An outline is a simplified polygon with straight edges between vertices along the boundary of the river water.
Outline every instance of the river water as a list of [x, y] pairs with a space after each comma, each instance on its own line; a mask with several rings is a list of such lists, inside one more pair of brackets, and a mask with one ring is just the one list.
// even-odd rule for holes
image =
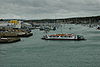
[[[45, 32], [37, 30], [33, 30], [33, 36], [26, 38], [20, 38], [23, 39], [19, 42], [6, 44], [0, 44], [0, 67], [100, 67], [100, 31], [95, 28], [91, 28], [79, 25], [69, 24], [65, 25], [65, 24], [60, 28], [55, 31], [51, 31], [47, 34], [64, 33], [73, 33], [77, 34], [84, 35], [84, 37], [88, 40], [82, 41], [57, 41], [41, 40], [41, 37], [46, 34]], [[73, 29], [68, 29], [70, 27]]]

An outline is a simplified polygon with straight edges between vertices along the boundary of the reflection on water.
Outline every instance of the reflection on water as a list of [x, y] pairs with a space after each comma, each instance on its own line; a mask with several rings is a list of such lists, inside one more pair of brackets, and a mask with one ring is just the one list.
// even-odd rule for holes
[[[0, 67], [98, 67], [100, 66], [99, 62], [100, 64], [100, 31], [99, 31], [94, 28], [90, 28], [79, 25], [72, 25], [68, 24], [70, 25], [64, 25], [55, 31], [51, 31], [46, 34], [65, 33], [72, 33], [84, 35], [87, 40], [83, 41], [51, 41], [41, 40], [41, 37], [46, 33], [42, 31], [38, 30], [33, 30], [33, 36], [32, 36], [28, 38], [22, 38], [22, 41], [16, 43], [6, 44], [0, 44]], [[73, 29], [67, 29], [71, 27]]]

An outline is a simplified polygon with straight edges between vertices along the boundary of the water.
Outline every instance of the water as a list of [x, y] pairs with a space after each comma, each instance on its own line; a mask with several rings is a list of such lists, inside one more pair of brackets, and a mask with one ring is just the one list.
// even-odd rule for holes
[[[60, 28], [56, 31], [51, 31], [47, 34], [64, 33], [74, 33], [84, 35], [87, 40], [83, 41], [51, 41], [41, 40], [41, 37], [45, 34], [46, 34], [45, 32], [37, 30], [33, 30], [33, 36], [32, 36], [28, 38], [22, 38], [22, 41], [16, 43], [4, 44], [0, 44], [0, 67], [100, 67], [100, 31], [99, 31], [94, 28], [90, 28], [79, 25], [62, 25], [64, 26]], [[72, 27], [72, 29], [70, 30], [67, 28]]]

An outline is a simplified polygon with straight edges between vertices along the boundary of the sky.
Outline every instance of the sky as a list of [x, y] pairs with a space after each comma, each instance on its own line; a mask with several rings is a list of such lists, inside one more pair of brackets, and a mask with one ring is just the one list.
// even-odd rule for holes
[[100, 15], [100, 0], [0, 0], [0, 18], [7, 19], [48, 19], [63, 18], [78, 17], [92, 16], [96, 16]]

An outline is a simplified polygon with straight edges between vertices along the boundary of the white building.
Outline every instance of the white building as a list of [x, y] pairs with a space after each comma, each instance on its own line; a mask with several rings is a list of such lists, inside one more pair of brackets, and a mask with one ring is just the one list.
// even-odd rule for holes
[[21, 25], [22, 28], [32, 28], [32, 25], [29, 23], [23, 22]]

